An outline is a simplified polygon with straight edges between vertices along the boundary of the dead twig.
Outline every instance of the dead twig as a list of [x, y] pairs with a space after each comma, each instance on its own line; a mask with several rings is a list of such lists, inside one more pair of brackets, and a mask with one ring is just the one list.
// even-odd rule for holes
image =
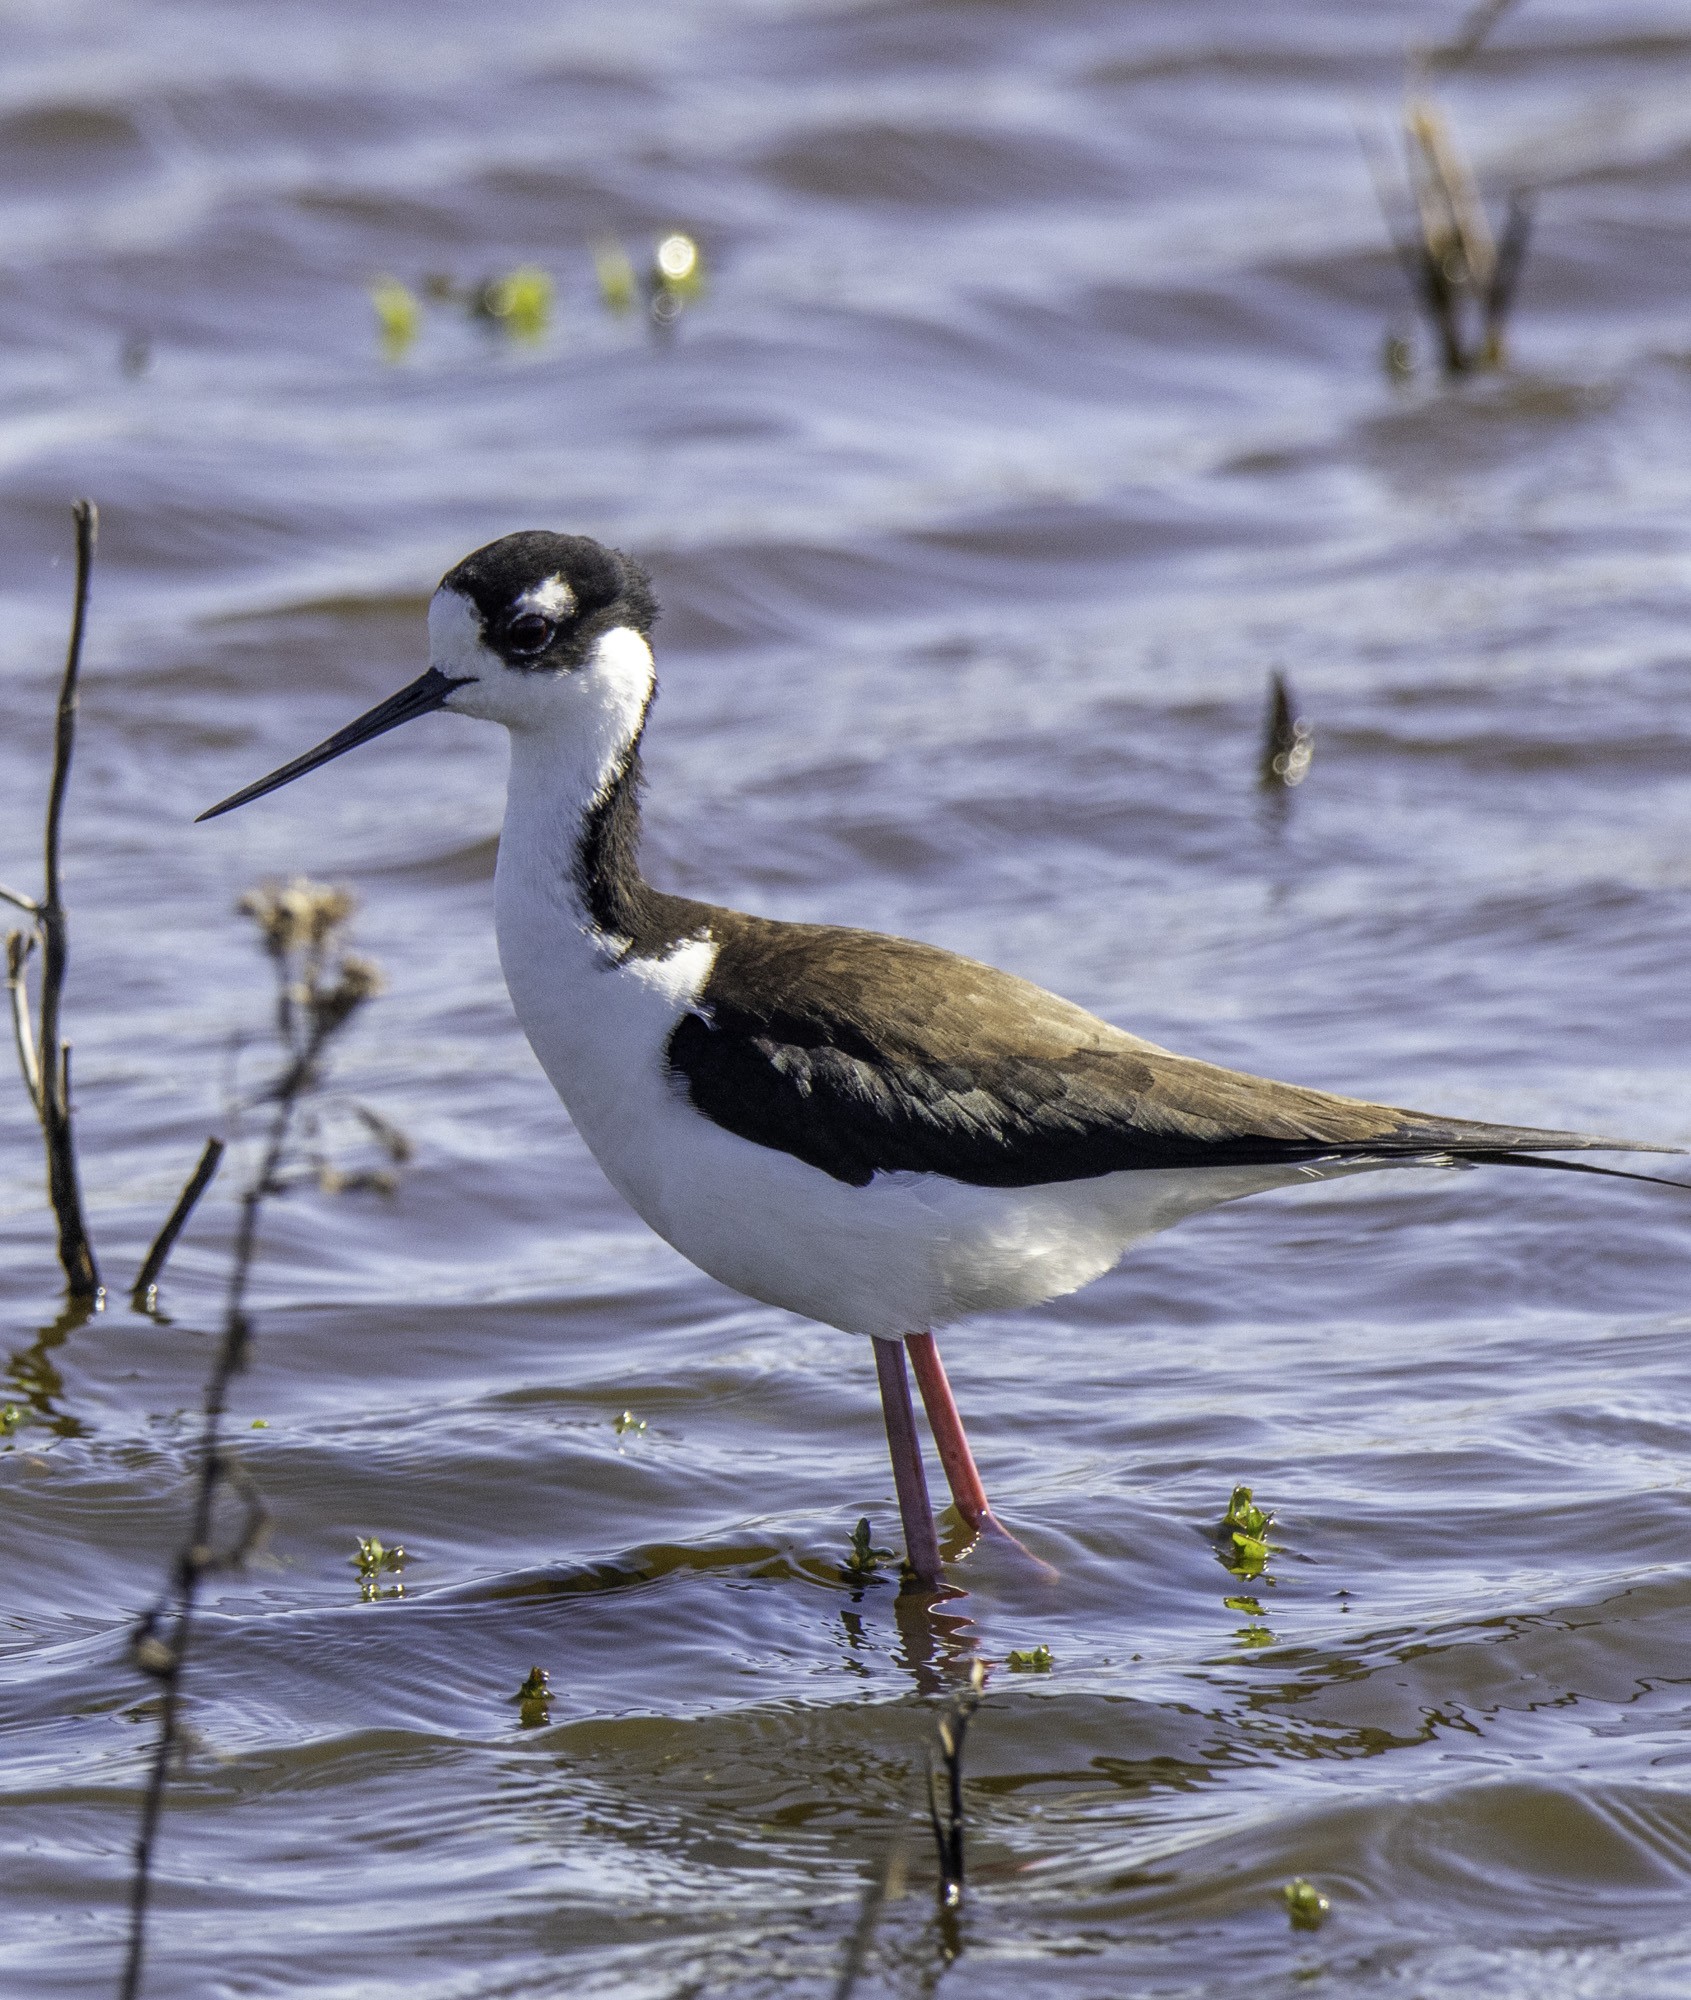
[[166, 1261], [195, 1207], [217, 1172], [226, 1148], [223, 1140], [214, 1136], [208, 1138], [197, 1165], [146, 1255], [132, 1288], [131, 1302], [137, 1311], [150, 1312], [156, 1308], [158, 1281]]
[[1268, 708], [1259, 760], [1259, 784], [1264, 790], [1297, 788], [1308, 774], [1315, 750], [1312, 726], [1297, 712], [1296, 703], [1284, 674], [1276, 669], [1271, 676]]
[[1428, 68], [1453, 69], [1471, 60], [1503, 17], [1516, 4], [1516, 0], [1479, 0], [1463, 20], [1449, 43], [1423, 52], [1422, 61]]
[[1410, 95], [1403, 116], [1404, 161], [1414, 226], [1406, 230], [1397, 219], [1402, 205], [1366, 133], [1359, 134], [1392, 245], [1413, 294], [1437, 341], [1443, 372], [1451, 377], [1506, 364], [1506, 330], [1525, 260], [1532, 220], [1531, 196], [1521, 188], [1511, 192], [1501, 240], [1494, 236], [1475, 177], [1439, 107], [1423, 95]]
[[[61, 1011], [68, 964], [68, 920], [61, 891], [61, 832], [76, 732], [80, 671], [98, 516], [93, 502], [78, 499], [72, 508], [76, 532], [76, 571], [71, 627], [57, 707], [53, 762], [44, 827], [44, 894], [39, 900], [9, 888], [0, 888], [0, 897], [32, 918], [33, 935], [14, 930], [7, 939], [7, 981], [15, 1044], [24, 1081], [43, 1131], [49, 1198], [57, 1226], [58, 1254], [72, 1302], [92, 1305], [101, 1299], [100, 1276], [84, 1215], [72, 1115], [69, 1046], [61, 1035]], [[27, 969], [38, 942], [41, 949], [38, 1027], [32, 1022]]]
[[[200, 1588], [207, 1574], [239, 1566], [263, 1532], [263, 1502], [221, 1437], [231, 1382], [246, 1364], [251, 1337], [245, 1297], [264, 1203], [284, 1190], [284, 1169], [301, 1101], [317, 1086], [325, 1051], [353, 1014], [379, 990], [379, 974], [369, 962], [338, 950], [338, 935], [353, 905], [345, 892], [297, 882], [244, 897], [240, 908], [257, 921], [277, 978], [282, 1066], [264, 1096], [271, 1109], [258, 1165], [241, 1193], [220, 1344], [207, 1380], [189, 1529], [176, 1558], [165, 1594], [140, 1620], [132, 1643], [136, 1664], [163, 1686], [159, 1726], [141, 1810], [130, 1889], [128, 1942], [120, 1989], [121, 2000], [139, 2000], [156, 1843], [169, 1774], [181, 1745], [184, 1674]], [[177, 1206], [182, 1221], [217, 1166], [213, 1140]], [[215, 1519], [219, 1497], [226, 1492], [241, 1508], [235, 1531], [218, 1546]], [[162, 1265], [172, 1224], [168, 1223], [153, 1251]]]
[[[980, 1704], [987, 1670], [979, 1659], [972, 1664], [967, 1686], [958, 1692], [940, 1715], [927, 1759], [926, 1786], [928, 1814], [937, 1852], [939, 1919], [946, 1962], [955, 1958], [962, 1945], [955, 1917], [963, 1902], [965, 1871], [965, 1812], [962, 1791], [962, 1756], [968, 1725]], [[896, 1827], [864, 1891], [857, 1919], [847, 1940], [831, 2000], [849, 2000], [860, 1980], [884, 1905], [904, 1893], [906, 1823]]]
[[73, 618], [57, 711], [54, 756], [44, 843], [45, 892], [37, 919], [42, 939], [39, 1064], [50, 1195], [58, 1226], [60, 1259], [72, 1298], [91, 1299], [101, 1292], [99, 1273], [84, 1220], [70, 1099], [70, 1053], [60, 1034], [60, 1014], [68, 961], [68, 924], [61, 892], [61, 825], [74, 745], [79, 699], [79, 676], [98, 519], [93, 502], [80, 500], [74, 504], [77, 554]]
[[[1516, 0], [1476, 0], [1447, 44], [1410, 52], [1403, 123], [1405, 162], [1417, 229], [1410, 241], [1394, 220], [1394, 205], [1365, 139], [1364, 143], [1393, 244], [1413, 292], [1437, 339], [1444, 373], [1449, 377], [1506, 364], [1505, 333], [1530, 235], [1530, 201], [1520, 189], [1511, 193], [1501, 242], [1494, 238], [1473, 172], [1458, 148], [1444, 114], [1427, 93], [1433, 74], [1452, 71], [1471, 61]], [[1388, 343], [1388, 364], [1395, 373], [1407, 373], [1412, 365], [1402, 343]]]
[[930, 1749], [928, 1767], [928, 1804], [939, 1866], [939, 1898], [942, 1910], [955, 1911], [962, 1906], [965, 1880], [965, 1815], [962, 1791], [962, 1757], [967, 1728], [980, 1703], [985, 1674], [984, 1664], [976, 1660], [972, 1668], [968, 1687], [958, 1694], [938, 1721], [935, 1746]]
[[36, 937], [14, 930], [7, 936], [7, 981], [16, 1050], [27, 1091], [38, 1119], [42, 1114], [42, 1095], [39, 1062], [31, 1019], [29, 995], [25, 967], [36, 946]]
[[1501, 366], [1505, 358], [1505, 328], [1524, 263], [1533, 225], [1533, 199], [1529, 191], [1517, 188], [1510, 193], [1504, 229], [1497, 248], [1491, 283], [1482, 304], [1487, 365]]

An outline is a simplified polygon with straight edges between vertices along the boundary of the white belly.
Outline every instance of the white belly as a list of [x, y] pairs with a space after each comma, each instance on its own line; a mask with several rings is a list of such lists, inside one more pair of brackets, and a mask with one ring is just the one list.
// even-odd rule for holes
[[500, 894], [499, 949], [513, 1003], [530, 1044], [608, 1179], [652, 1228], [705, 1272], [746, 1295], [852, 1332], [894, 1336], [935, 1328], [974, 1312], [1031, 1305], [1074, 1290], [1111, 1268], [1131, 1244], [1205, 1208], [1321, 1173], [1277, 1167], [1131, 1172], [1017, 1189], [980, 1188], [926, 1173], [881, 1174], [866, 1187], [851, 1186], [788, 1154], [730, 1134], [693, 1108], [663, 1063], [669, 1035], [704, 983], [716, 947], [706, 942], [687, 943], [662, 961], [612, 961], [574, 922], [561, 955], [557, 904], [542, 913]]

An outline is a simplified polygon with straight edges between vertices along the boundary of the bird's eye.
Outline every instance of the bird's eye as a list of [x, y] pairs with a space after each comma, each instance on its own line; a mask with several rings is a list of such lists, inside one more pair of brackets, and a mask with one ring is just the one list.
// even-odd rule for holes
[[544, 650], [551, 640], [555, 629], [552, 621], [539, 613], [524, 613], [511, 620], [506, 629], [505, 638], [511, 651], [524, 655], [534, 655]]

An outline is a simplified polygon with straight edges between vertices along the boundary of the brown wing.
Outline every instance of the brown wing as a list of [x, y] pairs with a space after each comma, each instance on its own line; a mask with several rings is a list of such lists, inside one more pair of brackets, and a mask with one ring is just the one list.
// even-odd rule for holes
[[1541, 1150], [1670, 1150], [1581, 1134], [1438, 1118], [1264, 1079], [1182, 1057], [1126, 1033], [1026, 981], [926, 945], [866, 932], [778, 923], [712, 909], [707, 929], [720, 948], [697, 1014], [686, 1016], [671, 1036], [668, 1063], [698, 1110], [742, 1137], [785, 1151], [851, 1184], [866, 1185], [876, 1172], [925, 1171], [981, 1186], [1024, 1186], [1136, 1170], [1298, 1162], [1359, 1156], [1484, 1158]]

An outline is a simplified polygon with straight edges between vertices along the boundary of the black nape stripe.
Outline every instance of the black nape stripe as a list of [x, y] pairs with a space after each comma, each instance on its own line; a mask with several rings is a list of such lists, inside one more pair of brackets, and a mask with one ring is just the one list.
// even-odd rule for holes
[[616, 940], [624, 957], [660, 957], [681, 940], [701, 934], [716, 913], [708, 906], [655, 889], [644, 879], [638, 862], [642, 829], [641, 798], [645, 781], [640, 751], [644, 720], [619, 770], [585, 815], [573, 864], [574, 881], [592, 924], [609, 939]]

